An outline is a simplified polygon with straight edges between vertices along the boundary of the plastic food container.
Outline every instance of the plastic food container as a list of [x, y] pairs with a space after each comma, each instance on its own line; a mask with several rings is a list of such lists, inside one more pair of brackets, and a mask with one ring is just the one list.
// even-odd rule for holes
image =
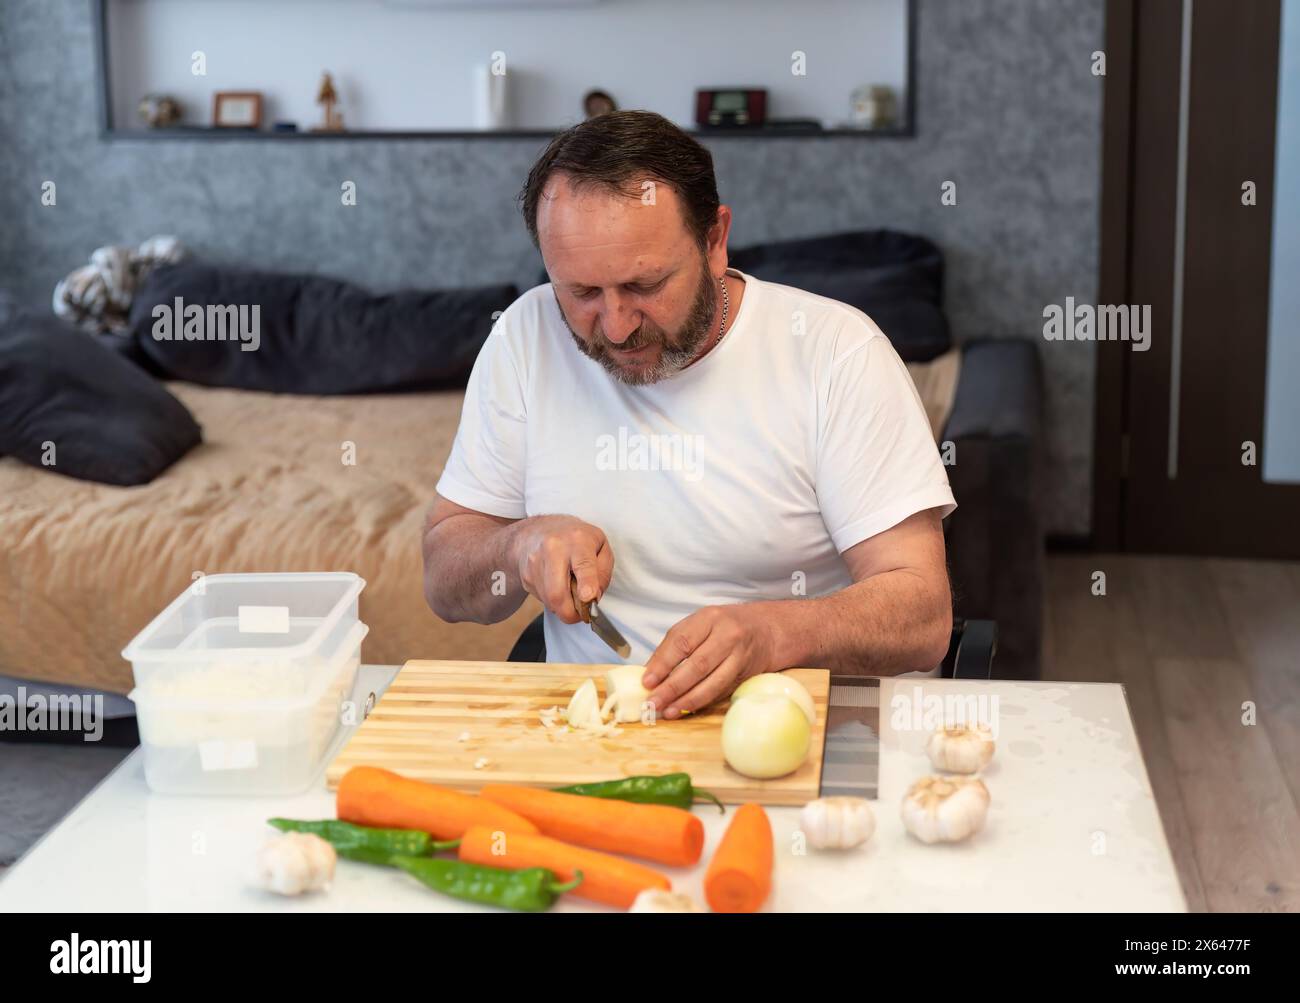
[[220, 574], [201, 577], [139, 633], [121, 653], [133, 664], [135, 687], [128, 696], [135, 702], [148, 785], [155, 793], [241, 796], [298, 793], [311, 784], [344, 720], [360, 661], [360, 646], [369, 628], [358, 619], [358, 598], [366, 582], [352, 573], [296, 574]]

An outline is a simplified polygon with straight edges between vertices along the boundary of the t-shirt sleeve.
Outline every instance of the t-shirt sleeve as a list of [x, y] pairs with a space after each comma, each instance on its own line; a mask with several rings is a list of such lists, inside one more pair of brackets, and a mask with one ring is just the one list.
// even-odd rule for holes
[[817, 496], [826, 527], [839, 552], [892, 527], [918, 512], [938, 507], [945, 517], [957, 507], [925, 411], [905, 366], [886, 337], [877, 335], [856, 346], [840, 349], [842, 356], [832, 362], [819, 402], [816, 479]]
[[525, 484], [526, 412], [523, 376], [500, 320], [476, 358], [468, 383], [459, 426], [449, 458], [436, 487], [438, 493], [456, 504], [491, 515], [513, 519], [525, 518]]

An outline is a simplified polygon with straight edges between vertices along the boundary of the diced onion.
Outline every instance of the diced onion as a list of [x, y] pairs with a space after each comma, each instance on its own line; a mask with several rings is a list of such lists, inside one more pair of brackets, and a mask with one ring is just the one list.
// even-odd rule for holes
[[638, 665], [623, 665], [608, 670], [605, 674], [604, 679], [607, 697], [602, 710], [606, 713], [613, 711], [615, 721], [619, 723], [632, 723], [640, 721], [650, 692], [641, 684], [646, 668]]

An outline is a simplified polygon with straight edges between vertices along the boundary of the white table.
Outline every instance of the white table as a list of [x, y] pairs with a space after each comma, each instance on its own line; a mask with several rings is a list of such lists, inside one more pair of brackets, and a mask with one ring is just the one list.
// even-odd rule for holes
[[[913, 679], [881, 680], [880, 799], [876, 802], [877, 832], [867, 845], [847, 852], [793, 852], [799, 812], [793, 808], [769, 808], [776, 844], [774, 890], [767, 907], [776, 911], [1185, 911], [1186, 907], [1120, 685]], [[481, 908], [439, 896], [400, 872], [341, 860], [330, 892], [288, 900], [257, 890], [247, 880], [256, 848], [269, 833], [266, 817], [333, 818], [333, 799], [321, 778], [309, 792], [297, 796], [237, 799], [165, 797], [148, 792], [140, 752], [136, 750], [0, 880], [0, 913], [23, 911], [467, 911]], [[997, 716], [998, 751], [984, 778], [993, 798], [986, 829], [965, 844], [926, 846], [904, 832], [897, 809], [905, 789], [930, 766], [923, 750], [928, 731], [913, 727], [926, 700], [986, 697]], [[701, 879], [726, 822], [713, 808], [696, 807], [707, 831], [705, 859], [693, 870], [667, 870], [676, 888], [703, 902]], [[398, 668], [364, 665], [358, 678], [358, 697], [387, 688]], [[567, 896], [555, 908], [584, 911], [600, 907]]]

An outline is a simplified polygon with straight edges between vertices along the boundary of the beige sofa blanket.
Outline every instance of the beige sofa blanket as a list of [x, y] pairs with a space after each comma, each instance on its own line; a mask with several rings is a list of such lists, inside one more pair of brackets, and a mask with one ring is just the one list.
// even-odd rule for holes
[[126, 693], [132, 686], [131, 666], [119, 656], [126, 643], [192, 581], [193, 572], [354, 571], [367, 580], [359, 612], [372, 629], [363, 647], [364, 661], [397, 664], [409, 658], [503, 658], [540, 606], [531, 599], [510, 619], [497, 625], [445, 624], [431, 613], [423, 601], [420, 530], [458, 423], [462, 392], [324, 398], [266, 394], [168, 384], [203, 426], [205, 442], [148, 486], [121, 488], [92, 484], [27, 467], [7, 457], [0, 464], [0, 674]]
[[[423, 603], [420, 529], [458, 425], [463, 392], [321, 398], [205, 388], [175, 382], [168, 387], [188, 406], [204, 429], [204, 443], [148, 486], [120, 488], [82, 482], [0, 457], [0, 674], [126, 693], [132, 686], [131, 667], [119, 655], [126, 643], [191, 582], [194, 572], [354, 571], [367, 580], [359, 612], [371, 629], [362, 649], [365, 662], [398, 664], [410, 658], [502, 660], [541, 605], [530, 598], [511, 619], [491, 626], [442, 623]], [[908, 366], [937, 437], [951, 409], [960, 367], [957, 350], [929, 364]]]

